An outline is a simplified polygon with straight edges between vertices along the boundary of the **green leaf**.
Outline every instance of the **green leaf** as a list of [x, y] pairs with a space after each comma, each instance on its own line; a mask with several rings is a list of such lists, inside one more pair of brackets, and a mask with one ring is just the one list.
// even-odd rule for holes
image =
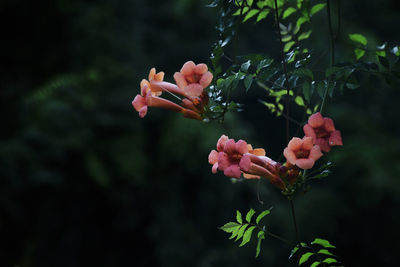
[[286, 35], [282, 36], [282, 42], [287, 42], [291, 40], [292, 38], [292, 36], [290, 35]]
[[391, 51], [391, 52], [397, 56], [400, 56], [400, 50], [398, 46], [396, 46], [392, 48]]
[[310, 267], [314, 267], [318, 266], [321, 262], [317, 261], [315, 262], [313, 262], [310, 266]]
[[288, 52], [295, 43], [294, 41], [289, 41], [291, 42], [286, 43], [284, 47], [284, 51], [285, 53]]
[[264, 10], [258, 14], [258, 16], [256, 20], [258, 22], [263, 19], [265, 19], [268, 15], [270, 11], [271, 10], [267, 9], [265, 10]]
[[350, 41], [351, 40], [355, 42], [359, 43], [365, 46], [367, 45], [367, 39], [361, 34], [349, 34]]
[[245, 225], [242, 225], [238, 231], [237, 236], [235, 240], [236, 241], [242, 237], [246, 228], [247, 228], [248, 224], [243, 224]]
[[386, 52], [384, 51], [376, 51], [376, 55], [382, 57], [386, 57]]
[[316, 13], [323, 9], [324, 8], [326, 4], [324, 3], [319, 3], [321, 4], [317, 4], [312, 7], [310, 12], [310, 16], [312, 16]]
[[244, 7], [243, 10], [243, 12], [241, 8], [239, 8], [236, 12], [232, 14], [232, 16], [236, 16], [243, 15], [249, 10], [249, 7]]
[[240, 231], [241, 225], [239, 225], [232, 233], [232, 235], [228, 238], [231, 239], [232, 239], [236, 237], [238, 233], [239, 229]]
[[311, 36], [312, 30], [308, 30], [310, 31], [304, 32], [298, 37], [298, 39], [299, 41], [305, 39], [309, 38], [310, 34]]
[[322, 262], [327, 263], [329, 264], [338, 262], [336, 259], [332, 258], [327, 258]]
[[359, 87], [361, 85], [358, 84], [346, 83], [346, 87], [350, 89], [355, 89]]
[[257, 227], [256, 226], [252, 226], [248, 228], [245, 232], [243, 236], [243, 239], [240, 245], [238, 246], [241, 247], [250, 241], [253, 230]]
[[297, 246], [293, 248], [291, 252], [291, 254], [290, 254], [288, 259], [291, 259], [295, 253], [299, 250], [299, 247]]
[[314, 79], [313, 73], [310, 69], [304, 68], [297, 68], [299, 69], [295, 69], [292, 73], [292, 75], [294, 75], [300, 77], [308, 77], [312, 79]]
[[296, 9], [292, 7], [290, 7], [284, 11], [283, 16], [282, 18], [284, 19], [286, 18], [295, 12], [296, 12]]
[[255, 213], [256, 212], [252, 209], [250, 209], [246, 216], [246, 220], [249, 224], [250, 222], [252, 217]]
[[218, 229], [220, 229], [228, 233], [229, 233], [233, 232], [236, 228], [240, 227], [240, 224], [233, 222], [229, 222], [227, 223], [221, 227]]
[[310, 243], [314, 245], [315, 244], [316, 244], [320, 245], [326, 248], [337, 248], [331, 244], [330, 243], [328, 240], [323, 239], [319, 238], [315, 238], [315, 240]]
[[296, 23], [296, 27], [300, 28], [302, 24], [308, 21], [309, 20], [305, 17], [300, 17], [297, 21]]
[[236, 218], [238, 223], [241, 224], [243, 223], [242, 218], [242, 213], [241, 215], [240, 211], [237, 210]]
[[298, 265], [300, 265], [307, 261], [313, 254], [314, 253], [308, 252], [304, 254], [303, 254], [300, 259]]
[[330, 256], [334, 256], [334, 254], [333, 254], [326, 249], [321, 249], [316, 253], [320, 254], [329, 255]]
[[330, 68], [326, 69], [325, 73], [325, 77], [327, 78], [333, 75], [334, 74], [335, 74], [343, 69], [344, 68], [338, 67], [332, 66], [334, 67], [328, 67]]
[[250, 7], [252, 5], [254, 0], [247, 0], [247, 3]]
[[302, 97], [301, 96], [297, 96], [295, 99], [295, 103], [300, 106], [304, 106], [304, 101]]
[[253, 75], [247, 75], [245, 79], [244, 78], [244, 83], [246, 91], [247, 92], [251, 86], [253, 81]]
[[354, 52], [357, 60], [358, 60], [362, 57], [364, 56], [365, 52], [365, 50], [359, 48], [355, 48]]
[[264, 211], [257, 216], [256, 220], [256, 224], [258, 225], [262, 218], [269, 214], [270, 214], [270, 210], [266, 210]]
[[310, 102], [312, 92], [311, 91], [311, 84], [307, 82], [306, 81], [303, 85], [303, 93], [304, 97], [307, 102]]
[[264, 231], [259, 231], [257, 235], [258, 240], [256, 250], [256, 255], [255, 257], [257, 258], [259, 256], [261, 248], [261, 243], [264, 238], [265, 240], [265, 235]]
[[259, 13], [260, 10], [256, 9], [253, 9], [249, 11], [243, 20], [243, 22], [247, 22], [246, 21], [254, 16], [258, 13]]
[[249, 67], [250, 67], [251, 63], [251, 61], [249, 60], [247, 61], [241, 65], [241, 71], [246, 72], [247, 72]]

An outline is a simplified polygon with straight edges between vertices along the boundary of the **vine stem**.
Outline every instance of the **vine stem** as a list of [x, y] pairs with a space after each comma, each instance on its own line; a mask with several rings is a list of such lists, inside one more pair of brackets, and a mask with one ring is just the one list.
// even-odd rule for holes
[[299, 243], [299, 235], [297, 223], [295, 212], [294, 204], [292, 199], [290, 199], [289, 202], [290, 202], [291, 210], [292, 217], [295, 230], [296, 238], [296, 243]]
[[[331, 65], [332, 67], [335, 63], [335, 39], [337, 38], [338, 32], [335, 37], [333, 30], [331, 14], [331, 1], [327, 0], [327, 13], [328, 25], [330, 37], [330, 59]], [[330, 79], [329, 78], [324, 94], [320, 109], [320, 110], [321, 115], [325, 106], [329, 88]], [[340, 14], [339, 17], [340, 19]], [[338, 27], [339, 28], [340, 24]]]
[[282, 41], [282, 37], [280, 29], [280, 20], [279, 16], [277, 0], [275, 0], [275, 12], [277, 28], [278, 33], [279, 37], [281, 52], [282, 62], [284, 71], [286, 87], [287, 88], [286, 105], [286, 138], [288, 143], [289, 141], [289, 137], [290, 131], [289, 126], [290, 128], [289, 121], [289, 104], [290, 88], [288, 76], [287, 67], [284, 52], [284, 46]]

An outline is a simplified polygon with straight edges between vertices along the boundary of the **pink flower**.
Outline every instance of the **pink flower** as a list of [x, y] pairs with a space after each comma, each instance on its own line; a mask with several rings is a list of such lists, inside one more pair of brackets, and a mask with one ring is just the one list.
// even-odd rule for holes
[[166, 109], [171, 110], [177, 112], [185, 112], [185, 109], [184, 109], [180, 106], [168, 100], [153, 95], [151, 91], [147, 89], [147, 85], [146, 85], [142, 88], [141, 93], [141, 95], [136, 95], [136, 96], [132, 102], [132, 104], [135, 109], [139, 113], [139, 117], [143, 118], [147, 113], [148, 107], [157, 107]]
[[176, 83], [180, 89], [184, 90], [187, 95], [192, 97], [196, 97], [200, 96], [203, 92], [204, 88], [208, 87], [213, 79], [213, 75], [209, 72], [206, 64], [201, 63], [196, 65], [193, 61], [187, 61], [183, 66], [180, 71], [175, 73], [174, 76]]
[[336, 130], [332, 119], [327, 117], [322, 117], [321, 113], [317, 112], [309, 117], [308, 123], [303, 128], [306, 137], [312, 137], [313, 143], [319, 146], [323, 152], [328, 152], [331, 150], [331, 146], [343, 146], [340, 130]]
[[144, 79], [142, 80], [140, 84], [141, 90], [143, 90], [143, 88], [148, 88], [145, 90], [150, 90], [152, 93], [152, 95], [159, 96], [161, 95], [163, 91], [173, 93], [173, 94], [185, 96], [185, 92], [176, 85], [168, 82], [163, 81], [164, 76], [164, 72], [162, 72], [156, 73], [156, 69], [152, 68], [149, 73], [148, 80]]
[[229, 177], [240, 178], [242, 172], [245, 179], [258, 179], [261, 177], [265, 177], [276, 186], [282, 189], [286, 186], [279, 176], [279, 164], [265, 156], [265, 150], [260, 148], [254, 150], [251, 145], [242, 140], [236, 142], [232, 139], [229, 139], [226, 135], [222, 135], [217, 142], [217, 150], [212, 150], [209, 156], [209, 163], [213, 165], [212, 170], [213, 174], [217, 172], [217, 170], [224, 171], [224, 175]]
[[290, 140], [288, 146], [284, 150], [284, 155], [288, 162], [292, 164], [297, 166], [302, 169], [308, 169], [312, 168], [316, 160], [317, 160], [323, 155], [318, 145], [313, 145], [313, 139], [310, 137], [305, 137], [302, 139], [295, 137]]

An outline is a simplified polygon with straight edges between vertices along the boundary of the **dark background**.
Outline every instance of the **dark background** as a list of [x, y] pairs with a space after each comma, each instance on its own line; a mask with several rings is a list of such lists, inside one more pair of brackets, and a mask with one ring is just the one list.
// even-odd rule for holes
[[[253, 87], [247, 96], [240, 87], [233, 97], [246, 106], [243, 113], [230, 113], [222, 124], [215, 122], [207, 124], [186, 119], [177, 114], [151, 108], [144, 119], [140, 119], [130, 103], [139, 90], [139, 83], [153, 66], [165, 72], [167, 81], [173, 81], [172, 76], [187, 60], [209, 63], [212, 43], [216, 40], [216, 10], [204, 7], [208, 1], [183, 0], [153, 1], [102, 0], [98, 1], [37, 1], [5, 0], [0, 2], [1, 33], [0, 112], [1, 123], [0, 158], [0, 266], [295, 266], [286, 260], [291, 247], [271, 238], [264, 241], [260, 258], [255, 259], [255, 242], [239, 249], [218, 227], [234, 218], [236, 208], [244, 212], [252, 208], [259, 211], [273, 206], [272, 214], [264, 221], [272, 232], [293, 240], [294, 233], [287, 201], [266, 181], [249, 181], [233, 183], [221, 174], [213, 175], [206, 158], [222, 133], [236, 139], [245, 139], [256, 147], [264, 147], [272, 158], [278, 159], [286, 145], [284, 120], [271, 114], [256, 100], [265, 96], [261, 88]], [[365, 80], [360, 88], [337, 96], [329, 103], [326, 111], [342, 132], [344, 147], [336, 148], [320, 161], [332, 160], [336, 165], [332, 174], [323, 181], [316, 182], [307, 194], [299, 194], [295, 201], [301, 239], [310, 242], [315, 237], [326, 238], [338, 247], [335, 252], [346, 266], [395, 266], [398, 257], [400, 185], [400, 161], [399, 87], [389, 88], [382, 80]], [[360, 1], [342, 1], [342, 35], [358, 32], [367, 36], [370, 44], [399, 45], [400, 22], [398, 1]], [[240, 27], [239, 54], [263, 52], [275, 57], [280, 56], [272, 19], [255, 26], [250, 22]], [[315, 17], [314, 32], [311, 42], [316, 51], [327, 49], [329, 43], [325, 11]], [[337, 61], [352, 58], [352, 49], [338, 45]], [[265, 205], [257, 200], [257, 190]]]

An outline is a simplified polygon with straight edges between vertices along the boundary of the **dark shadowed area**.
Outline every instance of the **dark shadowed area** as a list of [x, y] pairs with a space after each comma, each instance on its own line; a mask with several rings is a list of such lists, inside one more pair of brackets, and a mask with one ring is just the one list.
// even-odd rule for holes
[[[247, 94], [240, 86], [232, 97], [245, 106], [242, 113], [228, 113], [223, 123], [205, 123], [183, 118], [180, 114], [152, 108], [142, 120], [130, 104], [139, 90], [139, 84], [153, 66], [166, 73], [165, 80], [173, 82], [173, 75], [187, 60], [208, 63], [212, 45], [217, 37], [215, 29], [217, 10], [205, 6], [209, 1], [184, 0], [152, 1], [105, 0], [91, 1], [46, 0], [42, 1], [3, 0], [0, 6], [3, 30], [0, 53], [3, 68], [0, 74], [0, 116], [2, 123], [0, 137], [0, 266], [40, 267], [107, 266], [296, 266], [287, 260], [291, 247], [272, 238], [264, 240], [260, 257], [255, 259], [255, 241], [241, 248], [217, 228], [235, 217], [236, 208], [244, 212], [253, 207], [258, 212], [273, 206], [271, 214], [265, 222], [271, 231], [293, 241], [294, 233], [288, 201], [267, 180], [234, 182], [220, 173], [213, 175], [207, 158], [221, 134], [247, 141], [257, 147], [264, 147], [272, 158], [278, 160], [286, 144], [284, 119], [272, 114], [257, 100], [266, 96], [263, 89], [254, 85]], [[346, 266], [396, 266], [400, 219], [398, 212], [400, 201], [400, 90], [398, 83], [390, 88], [384, 81], [366, 76], [359, 89], [346, 91], [327, 104], [326, 114], [335, 119], [336, 127], [342, 131], [344, 146], [336, 149], [321, 160], [334, 162], [335, 166], [328, 177], [315, 183], [307, 193], [297, 195], [295, 201], [301, 239], [308, 242], [317, 237], [326, 238], [336, 245], [335, 253]], [[358, 1], [342, 1], [343, 39], [350, 33], [364, 33], [372, 44], [400, 45], [400, 5], [398, 1]], [[242, 54], [262, 52], [279, 58], [279, 46], [272, 17], [255, 26], [250, 22], [240, 26], [236, 52]], [[313, 36], [309, 42], [315, 50], [323, 52], [330, 47], [325, 13], [321, 12], [315, 19]], [[354, 58], [346, 45], [337, 45], [337, 60]], [[293, 124], [290, 135], [295, 135], [297, 129]]]

